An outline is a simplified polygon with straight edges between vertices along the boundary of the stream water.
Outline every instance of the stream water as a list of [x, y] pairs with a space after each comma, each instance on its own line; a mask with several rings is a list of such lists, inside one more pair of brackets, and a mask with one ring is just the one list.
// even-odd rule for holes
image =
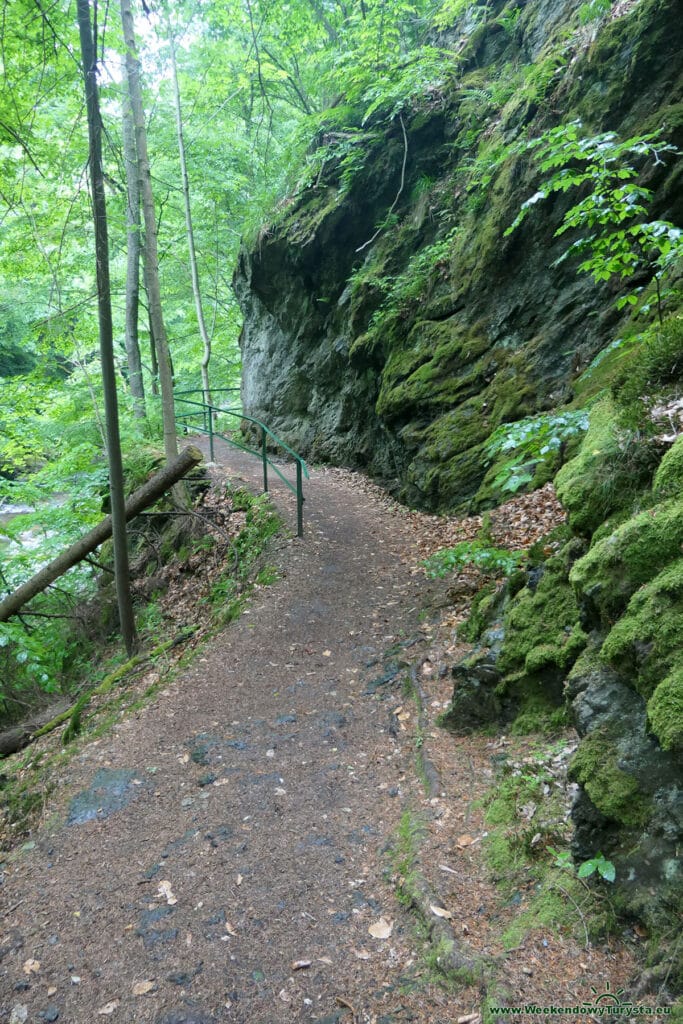
[[2, 531], [2, 527], [6, 524], [11, 523], [13, 519], [20, 515], [35, 512], [35, 508], [25, 504], [13, 504], [4, 502], [0, 498], [0, 549], [9, 550], [14, 546], [18, 546], [25, 550], [34, 550], [39, 547], [41, 539], [46, 535], [39, 525], [34, 525], [19, 533], [16, 538], [9, 539]]

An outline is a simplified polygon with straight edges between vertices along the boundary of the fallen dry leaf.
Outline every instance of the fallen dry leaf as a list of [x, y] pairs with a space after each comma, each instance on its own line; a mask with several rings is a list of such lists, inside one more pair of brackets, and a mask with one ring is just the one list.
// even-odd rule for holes
[[368, 930], [369, 934], [376, 938], [384, 939], [391, 936], [393, 929], [393, 923], [388, 921], [382, 917], [379, 921], [369, 926]]
[[111, 1015], [120, 1004], [120, 1000], [116, 999], [109, 1002], [98, 1009], [97, 1012], [98, 1015]]
[[446, 919], [452, 919], [453, 916], [451, 912], [446, 909], [436, 905], [430, 905], [430, 909], [435, 916]]
[[292, 971], [296, 971], [304, 969], [310, 967], [312, 962], [309, 960], [301, 959], [303, 960], [297, 960], [292, 962], [290, 966]]
[[456, 840], [456, 845], [460, 848], [464, 848], [472, 844], [474, 840], [472, 836], [466, 834], [459, 836]]
[[226, 921], [225, 928], [226, 932], [230, 935], [236, 938], [237, 934], [235, 929], [231, 923]]
[[316, 960], [329, 966], [332, 966], [333, 961], [328, 957], [320, 957]]
[[481, 1020], [481, 1016], [478, 1012], [474, 1012], [457, 1018], [457, 1024], [474, 1024], [474, 1022]]
[[146, 980], [144, 981], [134, 983], [132, 987], [132, 994], [137, 997], [150, 993], [156, 988], [156, 983], [151, 980]]
[[357, 958], [363, 960], [367, 960], [371, 959], [372, 954], [367, 950], [362, 948], [360, 949], [352, 949], [352, 951]]
[[172, 891], [170, 880], [163, 880], [159, 882], [157, 895], [166, 899], [168, 905], [174, 905], [178, 902]]
[[40, 970], [40, 961], [30, 958], [23, 963], [23, 969], [25, 974], [30, 975], [36, 973]]

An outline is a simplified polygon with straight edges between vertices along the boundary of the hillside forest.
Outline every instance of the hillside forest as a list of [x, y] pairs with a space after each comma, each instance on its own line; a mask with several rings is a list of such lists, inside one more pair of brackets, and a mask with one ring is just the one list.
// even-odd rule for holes
[[[478, 533], [432, 550], [419, 567], [425, 582], [476, 578], [457, 637], [468, 651], [446, 665], [452, 697], [438, 724], [453, 737], [506, 733], [554, 741], [570, 732], [577, 745], [567, 770], [577, 792], [561, 850], [543, 841], [543, 852], [609, 903], [613, 921], [637, 922], [649, 935], [643, 959], [661, 991], [677, 991], [683, 954], [671, 924], [682, 912], [680, 846], [683, 835], [683, 295], [683, 20], [675, 0], [93, 0], [3, 0], [0, 57], [0, 727], [8, 731], [5, 815], [20, 837], [31, 827], [31, 786], [11, 757], [47, 723], [67, 724], [66, 742], [75, 741], [94, 687], [104, 693], [145, 659], [178, 646], [200, 622], [209, 635], [242, 614], [250, 586], [271, 580], [263, 553], [279, 524], [265, 499], [233, 487], [217, 501], [197, 452], [165, 483], [161, 500], [127, 523], [130, 495], [176, 465], [188, 433], [220, 429], [245, 446], [269, 446], [260, 422], [311, 465], [357, 470], [402, 506], [445, 523], [478, 516]], [[560, 510], [540, 540], [509, 546], [490, 524], [509, 499], [552, 500]], [[6, 605], [18, 589], [110, 514], [111, 534], [17, 607]], [[169, 564], [183, 564], [175, 619], [163, 610]]]

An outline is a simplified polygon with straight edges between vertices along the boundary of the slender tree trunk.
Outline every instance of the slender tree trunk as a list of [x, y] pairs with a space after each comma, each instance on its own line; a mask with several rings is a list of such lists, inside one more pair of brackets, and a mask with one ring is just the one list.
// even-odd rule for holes
[[170, 17], [167, 12], [167, 32], [170, 46], [171, 64], [175, 103], [176, 120], [181, 179], [184, 203], [186, 228], [192, 287], [199, 330], [203, 348], [201, 364], [201, 376], [204, 401], [207, 405], [212, 405], [209, 378], [209, 365], [211, 357], [211, 338], [207, 329], [203, 309], [195, 246], [191, 205], [189, 180], [184, 139], [181, 101], [177, 70], [175, 42]]
[[140, 195], [134, 124], [129, 99], [124, 89], [123, 104], [123, 148], [127, 187], [126, 223], [127, 227], [127, 258], [125, 308], [125, 343], [128, 366], [129, 387], [132, 396], [135, 416], [143, 419], [145, 414], [144, 389], [138, 330], [139, 317], [140, 264], [141, 244]]
[[174, 415], [173, 382], [168, 342], [162, 311], [158, 266], [157, 230], [141, 90], [140, 62], [138, 58], [130, 0], [120, 0], [120, 6], [124, 40], [126, 51], [126, 66], [127, 82], [135, 129], [135, 138], [145, 231], [144, 257], [145, 263], [145, 281], [147, 289], [150, 317], [158, 361], [162, 408], [164, 447], [167, 459], [172, 459], [177, 453], [177, 441]]
[[77, 8], [85, 87], [89, 141], [89, 160], [94, 220], [100, 351], [104, 394], [115, 578], [121, 632], [129, 657], [137, 647], [137, 639], [130, 587], [123, 473], [119, 432], [116, 378], [113, 351], [113, 334], [109, 266], [107, 220], [102, 154], [101, 125], [97, 80], [96, 53], [91, 24], [89, 0], [77, 0]]

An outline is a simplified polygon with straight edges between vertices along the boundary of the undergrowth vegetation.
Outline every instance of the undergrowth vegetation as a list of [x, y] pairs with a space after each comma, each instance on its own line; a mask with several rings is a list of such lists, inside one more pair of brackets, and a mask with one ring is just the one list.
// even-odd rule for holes
[[[205, 631], [238, 616], [252, 582], [267, 583], [275, 574], [261, 563], [270, 538], [280, 529], [280, 521], [266, 498], [238, 489], [230, 491], [221, 502], [205, 501], [203, 486], [189, 516], [179, 518], [166, 498], [152, 515], [144, 514], [132, 523], [130, 536], [134, 587], [142, 645], [155, 644], [187, 626]], [[0, 718], [12, 719], [58, 695], [77, 694], [87, 674], [88, 681], [109, 674], [125, 656], [115, 652], [117, 619], [111, 581], [111, 545], [107, 542], [97, 558], [70, 571], [60, 585], [35, 599], [30, 609], [16, 619], [0, 625]], [[143, 460], [139, 448], [129, 481], [132, 490], [161, 456], [155, 449], [148, 449]], [[165, 596], [170, 586], [182, 607], [183, 587], [188, 591], [187, 616], [194, 621], [178, 622]], [[198, 602], [201, 613], [197, 622], [190, 600]], [[184, 583], [183, 572], [191, 574]], [[19, 531], [24, 524], [12, 527]]]
[[[574, 868], [569, 850], [572, 828], [570, 813], [575, 786], [567, 781], [567, 762], [576, 745], [562, 741], [553, 745], [540, 746], [522, 759], [500, 758], [496, 782], [483, 803], [487, 834], [484, 844], [484, 856], [504, 900], [512, 900], [519, 905], [519, 911], [502, 936], [505, 949], [516, 948], [535, 930], [573, 933], [587, 948], [593, 940], [604, 938], [617, 927], [616, 915], [604, 883], [614, 880], [614, 866], [596, 850], [594, 858]], [[595, 874], [599, 885], [587, 885], [585, 880]]]

